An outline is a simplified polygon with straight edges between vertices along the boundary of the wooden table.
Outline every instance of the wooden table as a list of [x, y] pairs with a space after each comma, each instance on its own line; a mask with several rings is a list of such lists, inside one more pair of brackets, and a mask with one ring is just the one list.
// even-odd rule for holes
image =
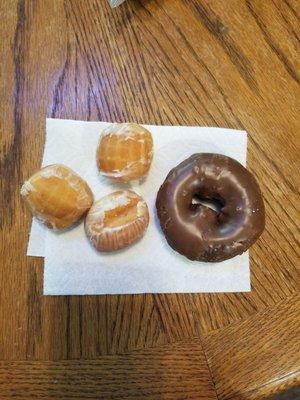
[[[299, 101], [299, 79], [297, 64], [300, 7], [296, 0], [130, 0], [115, 10], [110, 10], [107, 0], [1, 0], [0, 5], [0, 71], [1, 193], [0, 392], [0, 399], [220, 399], [260, 399], [290, 388], [293, 400], [299, 396], [300, 368], [300, 334], [297, 229], [298, 216], [296, 190], [299, 183]], [[43, 259], [25, 257], [31, 217], [19, 197], [20, 184], [40, 166], [45, 134], [45, 117], [134, 122], [157, 124], [219, 126], [248, 130], [248, 167], [258, 178], [264, 195], [267, 215], [266, 231], [251, 250], [251, 293], [231, 294], [215, 294], [42, 297]]]

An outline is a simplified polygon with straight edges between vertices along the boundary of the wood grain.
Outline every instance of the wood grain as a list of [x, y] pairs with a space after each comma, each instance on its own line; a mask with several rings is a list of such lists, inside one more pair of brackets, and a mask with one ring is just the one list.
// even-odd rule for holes
[[[298, 199], [299, 177], [299, 56], [299, 2], [292, 0], [211, 1], [207, 0], [128, 0], [119, 8], [111, 11], [106, 0], [2, 0], [0, 4], [0, 123], [1, 140], [0, 167], [0, 214], [1, 230], [0, 255], [0, 360], [46, 360], [93, 359], [107, 355], [123, 354], [135, 349], [145, 349], [223, 331], [253, 318], [299, 292], [299, 214]], [[177, 124], [230, 127], [248, 130], [248, 168], [258, 177], [264, 196], [267, 214], [266, 231], [250, 251], [252, 292], [240, 294], [212, 294], [56, 297], [42, 297], [43, 260], [25, 257], [31, 218], [19, 196], [19, 189], [24, 179], [39, 168], [43, 150], [46, 116], [87, 120], [132, 121], [156, 124]], [[263, 385], [258, 376], [252, 387]], [[299, 322], [299, 316], [293, 315], [293, 323]], [[266, 335], [266, 341], [272, 343], [272, 335]]]
[[0, 377], [1, 399], [13, 398], [20, 399], [30, 399], [38, 398], [55, 399], [59, 398], [68, 399], [78, 398], [83, 399], [121, 399], [168, 399], [172, 400], [181, 399], [194, 399], [217, 400], [206, 361], [199, 340], [192, 342], [184, 342], [174, 345], [163, 346], [159, 348], [133, 352], [129, 354], [120, 356], [104, 356], [97, 360], [89, 361], [39, 362], [24, 362], [20, 361], [8, 362], [0, 362]]
[[299, 313], [300, 305], [300, 295], [298, 294], [277, 304], [275, 308], [261, 312], [241, 323], [235, 324], [210, 334], [203, 338], [203, 344], [212, 373], [219, 399], [238, 399], [243, 398], [243, 393], [252, 392], [245, 398], [258, 398], [258, 394], [253, 390], [258, 387], [264, 387], [266, 391], [268, 385], [273, 392], [273, 387], [285, 381], [291, 380], [292, 385], [300, 384], [300, 353], [299, 349], [300, 327]]

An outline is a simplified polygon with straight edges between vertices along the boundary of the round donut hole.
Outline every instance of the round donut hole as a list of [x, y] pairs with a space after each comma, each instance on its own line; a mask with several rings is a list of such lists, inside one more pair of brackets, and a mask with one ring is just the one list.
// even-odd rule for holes
[[220, 213], [225, 204], [223, 200], [215, 198], [209, 198], [205, 197], [200, 194], [196, 194], [192, 197], [192, 201], [190, 206], [192, 210], [198, 209], [197, 208], [201, 205], [207, 207], [218, 213]]

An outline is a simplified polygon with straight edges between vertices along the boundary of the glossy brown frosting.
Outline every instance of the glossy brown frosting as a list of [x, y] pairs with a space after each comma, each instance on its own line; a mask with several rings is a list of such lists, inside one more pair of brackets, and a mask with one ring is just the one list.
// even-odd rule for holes
[[[162, 229], [170, 246], [175, 250], [190, 259], [208, 262], [219, 262], [243, 253], [255, 242], [264, 230], [265, 222], [265, 214], [264, 205], [260, 189], [253, 175], [237, 161], [229, 157], [220, 154], [201, 153], [193, 155], [171, 170], [163, 184], [160, 188], [157, 196], [156, 205], [158, 215]], [[205, 200], [215, 200], [221, 207], [216, 211], [202, 204], [194, 204], [195, 197]]]

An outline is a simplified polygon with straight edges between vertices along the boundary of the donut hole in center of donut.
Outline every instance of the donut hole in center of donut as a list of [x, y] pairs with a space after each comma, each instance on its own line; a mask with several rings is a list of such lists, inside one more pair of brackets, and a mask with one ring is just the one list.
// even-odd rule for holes
[[204, 206], [211, 209], [219, 214], [226, 203], [221, 199], [215, 198], [210, 198], [200, 195], [202, 194], [197, 193], [192, 197], [192, 201], [190, 205], [191, 210], [195, 210], [200, 206]]

